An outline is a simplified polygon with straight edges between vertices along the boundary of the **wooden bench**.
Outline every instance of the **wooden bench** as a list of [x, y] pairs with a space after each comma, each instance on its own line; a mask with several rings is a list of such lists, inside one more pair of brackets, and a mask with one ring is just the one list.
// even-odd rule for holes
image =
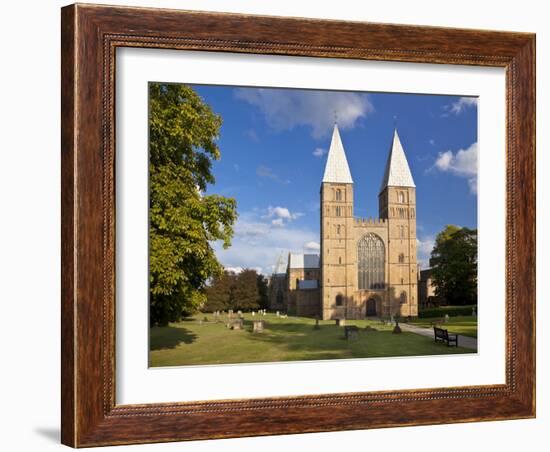
[[434, 336], [435, 342], [441, 341], [446, 342], [447, 346], [451, 346], [452, 344], [456, 347], [458, 347], [458, 336], [457, 334], [449, 333], [448, 330], [440, 328], [434, 326]]

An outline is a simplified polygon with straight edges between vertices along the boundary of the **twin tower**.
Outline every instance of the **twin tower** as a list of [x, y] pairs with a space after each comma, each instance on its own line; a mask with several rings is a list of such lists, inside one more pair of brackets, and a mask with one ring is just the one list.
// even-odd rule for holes
[[320, 192], [320, 219], [321, 243], [319, 267], [319, 299], [320, 316], [324, 319], [346, 318], [357, 319], [369, 316], [417, 316], [417, 277], [416, 199], [415, 184], [397, 130], [394, 131], [384, 175], [378, 196], [379, 206], [379, 219], [363, 219], [354, 217], [353, 181], [337, 125], [335, 124]]

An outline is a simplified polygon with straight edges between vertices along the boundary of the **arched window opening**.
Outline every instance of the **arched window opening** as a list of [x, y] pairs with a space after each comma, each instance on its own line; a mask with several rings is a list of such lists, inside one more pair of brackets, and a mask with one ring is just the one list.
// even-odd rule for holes
[[343, 258], [339, 257], [339, 264], [342, 264], [342, 259]]
[[398, 195], [398, 202], [400, 203], [404, 203], [405, 201], [405, 197], [404, 192], [399, 192]]
[[404, 263], [405, 259], [404, 254], [402, 253], [400, 253], [398, 259], [399, 263]]
[[340, 235], [341, 231], [341, 225], [337, 225], [337, 235]]
[[342, 199], [342, 193], [341, 189], [337, 189], [336, 192], [336, 201], [341, 201]]
[[358, 281], [360, 290], [373, 289], [383, 289], [385, 285], [385, 248], [382, 239], [377, 235], [373, 233], [368, 233], [362, 237], [358, 244]]
[[406, 304], [407, 302], [407, 296], [406, 292], [402, 292], [400, 296], [400, 304]]
[[339, 216], [337, 217], [341, 216], [341, 208], [342, 207], [338, 206], [336, 208], [336, 216]]
[[336, 306], [342, 306], [343, 304], [343, 296], [342, 294], [338, 294], [336, 297], [335, 302], [336, 302]]

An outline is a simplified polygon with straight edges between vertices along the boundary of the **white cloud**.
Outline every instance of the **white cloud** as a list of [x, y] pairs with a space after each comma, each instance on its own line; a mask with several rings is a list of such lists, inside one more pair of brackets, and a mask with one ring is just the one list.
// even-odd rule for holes
[[224, 250], [221, 242], [212, 243], [216, 254], [221, 263], [227, 268], [261, 268], [263, 273], [269, 274], [282, 252], [286, 259], [287, 252], [302, 252], [306, 246], [315, 244], [319, 239], [318, 234], [306, 228], [296, 227], [291, 224], [284, 227], [278, 227], [271, 224], [271, 220], [260, 216], [260, 212], [245, 212], [240, 215], [235, 226], [235, 233], [231, 246]]
[[268, 167], [262, 165], [257, 168], [256, 172], [257, 176], [264, 178], [270, 179], [278, 183], [283, 184], [285, 185], [290, 183], [290, 180], [282, 178], [278, 174], [274, 173], [272, 169]]
[[440, 152], [432, 168], [434, 168], [442, 172], [449, 172], [458, 176], [463, 177], [468, 179], [468, 184], [472, 193], [477, 193], [477, 173], [478, 145], [476, 141], [466, 149], [461, 149], [454, 153], [450, 150]]
[[421, 269], [429, 268], [429, 260], [431, 256], [431, 252], [433, 249], [435, 242], [434, 237], [428, 236], [421, 239], [417, 239], [417, 260], [420, 265]]
[[456, 101], [442, 108], [446, 111], [442, 115], [443, 117], [447, 117], [451, 114], [458, 115], [462, 113], [469, 108], [477, 106], [478, 98], [476, 97], [461, 97]]
[[247, 129], [245, 133], [245, 134], [250, 140], [255, 142], [259, 142], [259, 138], [255, 130], [253, 129]]
[[318, 242], [312, 241], [310, 241], [304, 244], [304, 250], [307, 251], [311, 252], [314, 251], [320, 251], [320, 245]]
[[320, 158], [324, 156], [328, 151], [325, 149], [319, 147], [315, 149], [312, 154], [316, 157]]
[[305, 214], [298, 212], [290, 212], [289, 208], [278, 206], [269, 206], [266, 211], [265, 215], [260, 218], [265, 219], [271, 219], [271, 225], [278, 227], [283, 227], [290, 222], [295, 220], [299, 218]]
[[269, 206], [267, 209], [267, 213], [266, 218], [270, 218], [275, 217], [283, 219], [291, 219], [292, 216], [288, 208], [284, 207], [276, 206], [277, 207]]
[[270, 127], [276, 130], [290, 130], [297, 126], [309, 126], [312, 130], [312, 136], [317, 139], [326, 136], [331, 132], [334, 121], [336, 116], [340, 129], [350, 129], [356, 126], [359, 119], [365, 117], [374, 110], [367, 94], [346, 92], [322, 91], [311, 91], [287, 89], [245, 88], [240, 88], [235, 91], [235, 97], [259, 108]]
[[244, 269], [243, 267], [224, 267], [225, 270], [229, 272], [237, 274], [241, 273]]
[[[224, 270], [235, 274], [239, 274], [245, 270], [245, 268], [238, 266], [236, 267], [224, 267]], [[262, 273], [263, 271], [262, 267], [246, 267], [246, 269], [249, 269], [254, 270], [258, 273]]]

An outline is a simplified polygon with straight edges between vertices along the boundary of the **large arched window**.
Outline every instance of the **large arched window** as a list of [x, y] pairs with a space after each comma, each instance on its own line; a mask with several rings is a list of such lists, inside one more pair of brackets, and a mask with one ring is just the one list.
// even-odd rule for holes
[[342, 199], [342, 193], [341, 189], [336, 189], [336, 201], [341, 201]]
[[361, 238], [358, 244], [358, 282], [360, 290], [373, 289], [383, 289], [385, 284], [385, 250], [383, 241], [379, 236], [373, 233], [368, 233]]

